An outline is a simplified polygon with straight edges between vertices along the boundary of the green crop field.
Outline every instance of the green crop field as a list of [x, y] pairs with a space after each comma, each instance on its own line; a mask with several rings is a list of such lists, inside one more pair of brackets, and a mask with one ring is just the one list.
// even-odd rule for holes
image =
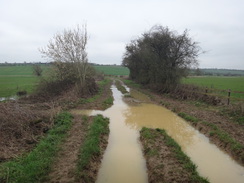
[[[191, 77], [185, 78], [181, 81], [184, 83], [187, 84], [192, 84], [204, 87], [207, 87], [211, 89], [224, 90], [232, 89], [231, 90], [231, 91], [235, 91], [244, 92], [244, 77], [206, 77], [202, 76], [204, 77]], [[244, 94], [234, 93], [232, 93], [232, 96], [240, 98], [244, 98]]]
[[[25, 90], [27, 93], [31, 93], [34, 89], [39, 79], [38, 77], [33, 75], [33, 66], [30, 64], [22, 64], [18, 65], [0, 65], [0, 98], [3, 97], [8, 97], [16, 95], [16, 92]], [[129, 69], [121, 66], [109, 65], [97, 65], [93, 67], [98, 71], [100, 71], [107, 75], [129, 75]], [[52, 66], [50, 65], [46, 65], [42, 64], [41, 67], [43, 70], [43, 75], [45, 75], [45, 72]]]
[[[27, 93], [31, 93], [39, 79], [38, 77], [33, 75], [33, 72], [32, 65], [23, 65], [25, 64], [18, 66], [0, 66], [0, 98], [3, 97], [8, 97], [16, 95], [16, 92], [25, 90]], [[48, 69], [48, 66], [43, 65], [41, 66], [44, 72]]]
[[121, 66], [109, 65], [96, 65], [94, 66], [97, 71], [100, 71], [107, 75], [129, 75], [129, 69], [125, 67]]

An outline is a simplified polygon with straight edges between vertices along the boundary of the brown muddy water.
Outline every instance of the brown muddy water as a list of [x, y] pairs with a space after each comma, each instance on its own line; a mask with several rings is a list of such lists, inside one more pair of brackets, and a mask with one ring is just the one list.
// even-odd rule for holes
[[137, 99], [134, 105], [129, 105], [124, 102], [122, 94], [118, 91], [116, 87], [112, 85], [112, 89], [114, 98], [114, 105], [110, 108], [104, 111], [86, 110], [88, 111], [75, 111], [83, 114], [90, 115], [102, 114], [110, 119], [110, 132], [108, 146], [105, 152], [99, 172], [97, 183], [125, 183], [144, 183], [148, 182], [146, 170], [146, 163], [142, 153], [142, 149], [139, 140], [139, 130], [143, 127], [165, 129], [170, 136], [182, 147], [182, 149], [198, 167], [197, 169], [200, 175], [208, 178], [210, 182], [217, 183], [244, 183], [244, 168], [238, 164], [225, 153], [217, 148], [215, 145], [210, 143], [208, 138], [201, 134], [181, 118], [172, 112], [161, 106], [148, 103], [138, 103], [138, 101], [148, 101], [148, 98], [144, 95], [135, 91], [131, 91], [132, 96]]

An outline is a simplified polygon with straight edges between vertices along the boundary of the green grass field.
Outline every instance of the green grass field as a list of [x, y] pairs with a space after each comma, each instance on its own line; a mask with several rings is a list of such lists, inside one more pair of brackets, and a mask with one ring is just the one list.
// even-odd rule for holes
[[[8, 97], [16, 95], [17, 91], [25, 90], [29, 93], [31, 93], [35, 87], [36, 83], [38, 82], [39, 78], [33, 75], [32, 65], [28, 64], [24, 65], [25, 64], [17, 66], [0, 66], [0, 97]], [[192, 77], [184, 78], [181, 82], [188, 84], [192, 84], [204, 87], [207, 87], [211, 89], [224, 90], [230, 89], [233, 91], [237, 91], [244, 92], [244, 77], [216, 77], [212, 76], [206, 77]], [[125, 67], [121, 66], [111, 65], [94, 65], [95, 69], [102, 72], [107, 75], [129, 75], [129, 69]], [[40, 65], [44, 71], [43, 75], [45, 75], [45, 70], [46, 72], [51, 65]], [[240, 98], [244, 98], [244, 94], [234, 94], [233, 92], [232, 96]]]
[[[244, 92], [244, 77], [206, 77], [202, 76], [204, 77], [192, 77], [184, 78], [182, 81], [183, 83], [188, 84], [192, 84], [204, 87], [208, 87], [209, 89], [226, 90], [231, 89], [231, 91], [235, 91]], [[244, 94], [234, 93], [230, 94], [235, 97], [242, 98], [244, 99]]]
[[129, 75], [129, 69], [125, 67], [121, 66], [109, 65], [110, 66], [106, 65], [98, 65], [94, 66], [97, 71], [100, 71], [107, 75]]
[[[39, 78], [38, 77], [33, 75], [33, 69], [31, 64], [21, 64], [23, 65], [9, 66], [0, 66], [0, 98], [3, 97], [8, 97], [15, 96], [16, 92], [25, 90], [28, 93], [32, 93], [35, 88], [35, 86], [39, 80]], [[100, 65], [102, 66], [94, 66], [97, 71], [100, 71], [107, 75], [129, 75], [129, 71], [127, 68], [120, 66], [110, 65], [112, 66], [104, 66]], [[50, 65], [41, 65], [41, 66], [43, 70], [43, 75], [45, 75], [45, 72], [52, 66]]]
[[[16, 95], [16, 92], [25, 90], [28, 92], [26, 93], [31, 93], [35, 87], [35, 86], [39, 79], [38, 77], [33, 75], [32, 65], [23, 65], [19, 66], [0, 66], [0, 97], [8, 97]], [[45, 73], [49, 66], [42, 65], [43, 72]]]

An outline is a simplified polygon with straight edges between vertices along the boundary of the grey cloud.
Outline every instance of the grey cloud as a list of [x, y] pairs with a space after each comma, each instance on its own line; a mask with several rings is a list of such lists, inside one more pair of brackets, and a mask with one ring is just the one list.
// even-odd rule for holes
[[55, 33], [61, 31], [65, 28], [72, 28], [87, 21], [88, 29], [88, 33], [90, 37], [88, 45], [88, 54], [91, 62], [102, 63], [120, 64], [125, 50], [125, 46], [132, 39], [136, 38], [156, 24], [160, 24], [168, 27], [181, 33], [186, 28], [190, 30], [190, 35], [202, 45], [203, 50], [211, 50], [205, 54], [200, 56], [200, 67], [206, 67], [244, 69], [244, 64], [243, 60], [244, 24], [242, 20], [244, 16], [244, 2], [241, 0], [174, 0], [170, 1], [166, 0], [130, 0], [118, 1], [106, 0], [102, 1], [94, 0], [44, 0], [40, 1], [26, 0], [1, 0], [0, 15], [0, 62], [8, 61], [9, 62], [37, 61], [42, 60], [38, 48], [45, 46]]

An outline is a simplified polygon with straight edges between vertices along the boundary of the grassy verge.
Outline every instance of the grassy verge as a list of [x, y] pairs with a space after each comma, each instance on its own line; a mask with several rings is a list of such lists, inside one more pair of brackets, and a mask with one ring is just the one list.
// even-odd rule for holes
[[109, 96], [108, 98], [103, 101], [103, 108], [105, 109], [112, 105], [113, 104], [113, 100], [114, 100], [112, 96]]
[[72, 117], [70, 113], [64, 112], [58, 115], [55, 119], [55, 124], [53, 128], [49, 131], [47, 136], [42, 139], [34, 150], [28, 154], [21, 157], [19, 157], [12, 161], [4, 163], [0, 167], [0, 182], [19, 183], [26, 183], [41, 182], [46, 180], [49, 171], [52, 163], [59, 149], [59, 145], [65, 137], [67, 132], [70, 128], [72, 124]]
[[119, 80], [116, 80], [115, 84], [118, 90], [121, 91], [122, 94], [128, 93], [128, 92], [124, 86], [123, 86]]
[[6, 97], [15, 96], [18, 91], [26, 91], [28, 94], [33, 92], [34, 89], [39, 80], [40, 79], [34, 76], [1, 76], [0, 74], [0, 97]]
[[100, 147], [101, 137], [103, 135], [108, 135], [109, 133], [109, 125], [108, 127], [109, 122], [108, 118], [104, 118], [102, 115], [98, 115], [94, 118], [93, 122], [90, 127], [86, 138], [80, 150], [79, 157], [79, 159], [77, 165], [76, 179], [78, 180], [82, 180], [85, 182], [95, 182], [96, 178], [97, 177], [93, 177], [87, 172], [91, 170], [90, 169], [89, 165], [95, 158], [96, 160], [98, 156], [101, 156], [101, 151]]
[[178, 115], [187, 121], [194, 123], [198, 123], [200, 120], [194, 117], [182, 112], [181, 112], [179, 113], [178, 114]]
[[135, 81], [129, 80], [124, 79], [123, 81], [126, 85], [136, 88], [141, 88], [141, 85], [134, 82]]
[[178, 114], [178, 115], [187, 121], [191, 122], [194, 125], [198, 124], [196, 123], [202, 124], [205, 126], [209, 127], [210, 129], [209, 135], [210, 137], [217, 136], [219, 140], [230, 147], [231, 151], [235, 153], [238, 157], [238, 158], [242, 163], [244, 160], [244, 146], [231, 137], [229, 134], [218, 128], [218, 126], [209, 122], [203, 121], [201, 121], [201, 120], [189, 115], [185, 113], [182, 112]]
[[[79, 104], [84, 104], [91, 103], [95, 101], [100, 97], [101, 97], [102, 93], [103, 93], [104, 89], [105, 86], [111, 83], [111, 80], [109, 79], [105, 79], [103, 80], [98, 83], [99, 89], [97, 94], [92, 97], [88, 98], [81, 98], [79, 102]], [[112, 100], [110, 99], [106, 99], [104, 100], [105, 102], [103, 103], [109, 103], [105, 100]]]
[[[37, 77], [33, 75], [33, 66], [29, 64], [25, 65], [17, 66], [0, 66], [0, 97], [7, 97], [14, 96], [19, 91], [27, 91], [28, 94], [32, 93], [40, 79], [40, 78]], [[46, 75], [47, 71], [52, 67], [49, 65], [40, 65], [43, 70], [43, 75]]]
[[[182, 166], [185, 171], [186, 169], [186, 173], [187, 171], [189, 182], [208, 183], [208, 180], [200, 176], [199, 175], [196, 169], [197, 168], [195, 164], [193, 164], [189, 157], [185, 155], [182, 151], [180, 146], [169, 136], [167, 134], [164, 130], [158, 129], [155, 130], [147, 128], [143, 128], [140, 132], [142, 138], [146, 139], [146, 144], [144, 148], [144, 152], [150, 157], [151, 156], [156, 156], [160, 157], [160, 151], [162, 150], [158, 149], [163, 145], [161, 144], [156, 144], [155, 142], [160, 139], [162, 139], [166, 145], [168, 147], [169, 147], [174, 157], [179, 164], [179, 165], [176, 166]], [[157, 164], [157, 168], [167, 169], [167, 164], [160, 164], [160, 161], [156, 161], [155, 164]], [[155, 176], [153, 172], [150, 176]], [[171, 171], [177, 171], [175, 169]], [[160, 171], [158, 172], [162, 172], [164, 171]], [[160, 175], [155, 175], [158, 176]]]

